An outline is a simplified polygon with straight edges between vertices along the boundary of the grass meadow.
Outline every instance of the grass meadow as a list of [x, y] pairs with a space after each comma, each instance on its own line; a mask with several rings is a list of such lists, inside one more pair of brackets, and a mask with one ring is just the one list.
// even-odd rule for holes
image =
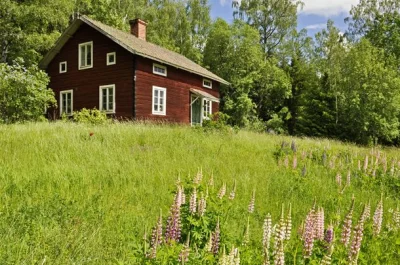
[[[190, 183], [200, 169], [205, 183], [213, 176], [214, 184], [206, 189], [211, 194], [216, 194], [225, 182], [228, 195], [236, 181], [236, 193], [234, 202], [228, 202], [223, 211], [217, 213], [228, 252], [230, 241], [240, 247], [245, 230], [250, 230], [250, 246], [262, 249], [263, 223], [267, 213], [271, 214], [273, 223], [279, 222], [282, 204], [292, 207], [293, 231], [298, 230], [314, 203], [324, 208], [326, 223], [333, 222], [339, 230], [354, 195], [354, 224], [365, 203], [371, 202], [373, 212], [382, 195], [384, 208], [384, 227], [391, 218], [389, 210], [398, 207], [400, 182], [398, 175], [391, 177], [380, 177], [379, 169], [372, 177], [357, 173], [358, 159], [363, 166], [366, 155], [382, 153], [390, 166], [390, 161], [396, 161], [396, 175], [398, 171], [399, 150], [394, 148], [376, 150], [333, 141], [316, 139], [302, 139], [240, 131], [219, 132], [179, 126], [125, 123], [93, 126], [73, 123], [58, 122], [16, 125], [0, 125], [0, 264], [140, 264], [145, 262], [139, 256], [143, 254], [154, 226], [161, 211], [166, 218], [173, 202], [178, 176], [184, 183]], [[286, 264], [303, 264], [311, 261], [293, 258], [302, 248], [288, 243], [287, 252], [296, 253], [286, 259]], [[387, 257], [377, 260], [376, 264], [393, 264], [400, 253], [390, 253]], [[259, 264], [257, 258], [245, 257], [246, 249], [241, 264]], [[217, 260], [193, 260], [187, 264], [213, 264]], [[254, 191], [255, 196], [254, 213], [249, 214], [248, 207]], [[298, 162], [293, 166], [294, 151], [289, 147], [294, 140]], [[153, 261], [158, 264], [175, 264], [167, 258]], [[351, 184], [345, 185], [347, 172], [352, 169]], [[373, 246], [385, 255], [386, 247]], [[343, 185], [338, 183], [337, 174], [343, 175]], [[389, 238], [398, 238], [398, 246], [400, 250], [400, 238], [398, 233]], [[370, 261], [361, 259], [360, 264], [375, 264]], [[291, 237], [298, 237], [294, 231]]]

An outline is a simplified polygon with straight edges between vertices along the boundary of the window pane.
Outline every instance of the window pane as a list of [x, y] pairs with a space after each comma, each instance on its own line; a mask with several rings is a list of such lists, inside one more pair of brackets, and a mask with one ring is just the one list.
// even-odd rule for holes
[[86, 58], [85, 46], [81, 46], [81, 52], [80, 56], [81, 54], [80, 62], [81, 66], [86, 66], [85, 56]]
[[92, 61], [91, 56], [91, 45], [86, 45], [87, 58], [87, 62], [86, 60], [87, 64], [85, 65], [90, 66], [92, 64], [91, 59]]
[[113, 88], [109, 88], [108, 91], [109, 95], [108, 96], [109, 101], [108, 104], [108, 110], [113, 110]]

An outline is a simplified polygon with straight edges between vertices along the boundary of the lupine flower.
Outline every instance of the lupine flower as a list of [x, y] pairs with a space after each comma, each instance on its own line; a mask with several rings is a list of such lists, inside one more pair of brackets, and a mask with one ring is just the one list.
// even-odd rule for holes
[[294, 155], [293, 160], [293, 165], [292, 163], [293, 169], [295, 169], [297, 168], [297, 155]]
[[275, 238], [274, 246], [275, 252], [276, 252], [278, 248], [278, 244], [281, 240], [283, 242], [286, 238], [286, 233], [287, 225], [286, 221], [284, 217], [284, 205], [282, 205], [281, 216], [279, 222], [276, 227], [274, 236]]
[[272, 224], [271, 215], [268, 213], [264, 221], [263, 228], [263, 247], [268, 251], [270, 247], [270, 243], [272, 232]]
[[382, 225], [383, 217], [383, 202], [382, 197], [380, 201], [378, 204], [373, 217], [373, 231], [375, 236], [380, 234], [381, 229]]
[[395, 175], [394, 174], [395, 168], [395, 161], [393, 158], [392, 160], [390, 172], [391, 176]]
[[267, 249], [264, 249], [264, 258], [263, 265], [270, 265], [270, 261], [269, 252]]
[[213, 244], [212, 241], [213, 243], [213, 237], [212, 233], [210, 233], [208, 242], [206, 243], [205, 247], [204, 247], [207, 252], [212, 252], [212, 248]]
[[335, 160], [333, 157], [329, 162], [329, 167], [332, 169], [336, 168], [335, 167]]
[[316, 214], [315, 227], [315, 239], [323, 240], [324, 238], [324, 212], [323, 208], [319, 208]]
[[218, 265], [229, 265], [228, 256], [226, 255], [225, 246], [224, 246], [222, 255], [221, 256], [218, 262]]
[[211, 176], [208, 182], [209, 187], [210, 186], [214, 186], [214, 178], [212, 173]]
[[376, 169], [374, 168], [372, 172], [372, 177], [375, 177], [376, 175]]
[[199, 185], [201, 183], [203, 175], [202, 173], [202, 169], [200, 168], [197, 173], [194, 179], [193, 178], [193, 182], [195, 185]]
[[363, 236], [363, 224], [361, 220], [360, 221], [355, 228], [354, 234], [355, 232], [355, 234], [352, 241], [351, 246], [349, 253], [349, 259], [351, 262], [356, 264], [357, 262], [358, 256], [360, 249]]
[[291, 149], [295, 154], [297, 151], [297, 147], [295, 141], [292, 141], [291, 145]]
[[220, 226], [219, 219], [218, 219], [214, 233], [212, 235], [212, 241], [211, 252], [215, 255], [217, 255], [219, 251], [220, 241]]
[[289, 159], [287, 155], [284, 160], [284, 163], [283, 163], [286, 169], [287, 167], [288, 169], [289, 163]]
[[358, 160], [358, 170], [361, 171], [361, 162], [362, 161]]
[[250, 202], [248, 208], [249, 213], [253, 213], [254, 212], [255, 202], [255, 192], [253, 189], [252, 197]]
[[400, 227], [400, 212], [399, 207], [398, 205], [396, 209], [393, 213], [393, 217], [392, 215], [393, 221], [393, 222], [395, 229], [399, 229]]
[[196, 213], [197, 199], [197, 191], [195, 187], [191, 195], [189, 205], [189, 212], [192, 214]]
[[172, 241], [179, 241], [181, 233], [181, 221], [180, 216], [181, 198], [180, 189], [178, 189], [178, 191], [175, 197], [174, 203], [172, 205], [170, 211], [170, 215], [167, 220], [166, 230], [165, 235], [165, 239], [168, 243]]
[[363, 223], [370, 218], [370, 211], [371, 209], [369, 201], [368, 204], [365, 205], [364, 208], [363, 212], [361, 216], [361, 220]]
[[363, 171], [366, 172], [368, 168], [368, 155], [365, 156]]
[[235, 249], [236, 252], [235, 255], [234, 261], [232, 265], [240, 265], [240, 254], [238, 249]]
[[341, 240], [340, 240], [346, 247], [349, 243], [351, 234], [352, 226], [352, 217], [354, 206], [354, 199], [353, 197], [350, 209], [348, 213], [345, 218], [343, 225], [341, 237]]
[[336, 182], [339, 187], [343, 186], [342, 185], [342, 177], [340, 173], [338, 172], [336, 176]]
[[284, 244], [283, 240], [278, 242], [277, 250], [274, 259], [274, 264], [277, 265], [283, 265], [285, 264], [284, 253]]
[[322, 162], [324, 166], [326, 164], [327, 156], [326, 151], [325, 149], [322, 155]]
[[346, 186], [350, 186], [351, 182], [351, 172], [352, 171], [348, 170], [346, 182]]
[[331, 265], [331, 257], [333, 249], [333, 246], [332, 246], [327, 253], [326, 253], [321, 261], [320, 265]]
[[229, 200], [233, 200], [235, 198], [236, 186], [236, 180], [234, 180], [234, 186], [231, 192], [230, 191]]
[[304, 258], [310, 258], [312, 254], [313, 247], [314, 241], [314, 235], [315, 227], [314, 229], [315, 221], [314, 223], [315, 217], [315, 208], [311, 209], [306, 218], [304, 229], [303, 237], [302, 237], [304, 241]]
[[187, 240], [182, 249], [179, 255], [178, 260], [181, 264], [184, 264], [189, 261], [190, 247], [190, 234], [189, 232], [187, 239]]
[[325, 233], [324, 240], [328, 245], [329, 247], [332, 244], [334, 236], [334, 229], [332, 224], [330, 225], [329, 225]]
[[302, 169], [301, 175], [304, 177], [305, 176], [307, 172], [306, 165], [304, 165]]
[[289, 204], [289, 209], [286, 220], [285, 221], [285, 227], [286, 229], [285, 234], [285, 238], [286, 240], [290, 240], [292, 227], [291, 210], [291, 204]]
[[203, 194], [201, 194], [201, 197], [199, 201], [198, 202], [198, 214], [201, 216], [203, 216], [205, 212], [206, 208], [206, 200]]
[[150, 251], [149, 258], [153, 259], [156, 258], [157, 248], [158, 246], [162, 244], [163, 240], [162, 235], [163, 231], [162, 226], [162, 214], [160, 211], [160, 215], [157, 222], [156, 226], [153, 228], [152, 235], [150, 243]]
[[305, 160], [307, 156], [307, 152], [306, 151], [302, 151], [301, 155], [301, 159], [304, 160]]
[[225, 196], [226, 192], [226, 183], [224, 182], [219, 192], [218, 193], [217, 197], [220, 199], [221, 199]]
[[181, 201], [180, 199], [181, 205], [182, 205], [186, 203], [186, 197], [183, 186], [181, 186], [180, 189]]

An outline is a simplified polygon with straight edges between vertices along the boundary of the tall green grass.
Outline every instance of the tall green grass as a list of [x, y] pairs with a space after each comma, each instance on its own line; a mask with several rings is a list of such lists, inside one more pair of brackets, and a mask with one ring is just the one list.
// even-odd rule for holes
[[[58, 122], [50, 124], [33, 124], [0, 126], [0, 237], [0, 264], [93, 264], [109, 264], [113, 262], [132, 262], [136, 250], [141, 247], [144, 234], [155, 224], [160, 208], [166, 215], [172, 202], [176, 179], [191, 180], [201, 167], [206, 180], [213, 174], [216, 190], [226, 181], [229, 194], [235, 179], [237, 183], [236, 203], [223, 219], [223, 231], [231, 237], [241, 237], [247, 221], [247, 209], [253, 190], [256, 191], [254, 227], [253, 234], [261, 240], [261, 225], [266, 212], [272, 213], [274, 222], [278, 220], [281, 203], [292, 203], [294, 226], [299, 226], [315, 200], [326, 209], [327, 219], [334, 219], [345, 214], [354, 194], [357, 208], [361, 208], [362, 203], [370, 201], [374, 207], [383, 192], [385, 197], [385, 207], [394, 207], [399, 200], [383, 185], [352, 185], [340, 195], [335, 180], [336, 172], [341, 171], [345, 180], [345, 169], [331, 169], [299, 160], [299, 169], [287, 169], [279, 166], [274, 154], [280, 147], [282, 141], [295, 141], [299, 152], [313, 150], [316, 157], [326, 148], [328, 154], [349, 153], [355, 158], [368, 153], [369, 149], [327, 140], [305, 139], [293, 139], [285, 137], [247, 132], [209, 132], [189, 127], [126, 123], [97, 126]], [[398, 149], [383, 150], [391, 157], [396, 157]], [[301, 177], [301, 169], [305, 165], [307, 170], [306, 177]]]

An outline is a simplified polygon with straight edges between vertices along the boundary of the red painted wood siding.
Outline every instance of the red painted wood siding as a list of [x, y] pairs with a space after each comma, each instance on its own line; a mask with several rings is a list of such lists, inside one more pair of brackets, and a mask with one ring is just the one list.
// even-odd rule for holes
[[[95, 108], [99, 109], [99, 86], [113, 84], [115, 84], [116, 108], [116, 112], [115, 117], [120, 117], [133, 118], [133, 108], [134, 70], [133, 55], [100, 33], [83, 23], [80, 28], [70, 39], [48, 66], [47, 71], [50, 77], [50, 83], [49, 87], [53, 89], [59, 106], [60, 91], [73, 89], [73, 107], [74, 111], [84, 108]], [[88, 42], [93, 40], [93, 68], [82, 70], [78, 70], [78, 48], [80, 43]], [[107, 66], [106, 61], [106, 54], [111, 52], [116, 52], [116, 64]], [[59, 74], [59, 63], [67, 60], [67, 73]], [[55, 110], [57, 116], [60, 110]]]
[[[204, 91], [218, 98], [219, 98], [219, 83], [214, 81], [212, 82], [212, 89], [202, 87], [203, 77], [166, 65], [167, 69], [167, 77], [155, 74], [152, 73], [153, 61], [142, 57], [137, 57], [135, 95], [135, 103], [136, 117], [139, 119], [157, 119], [183, 123], [190, 123], [190, 94], [190, 88], [192, 88]], [[152, 115], [152, 92], [153, 86], [156, 86], [166, 88], [166, 93], [167, 97], [166, 102], [166, 115]], [[219, 104], [217, 103], [213, 103], [212, 108], [213, 113], [217, 112]]]

